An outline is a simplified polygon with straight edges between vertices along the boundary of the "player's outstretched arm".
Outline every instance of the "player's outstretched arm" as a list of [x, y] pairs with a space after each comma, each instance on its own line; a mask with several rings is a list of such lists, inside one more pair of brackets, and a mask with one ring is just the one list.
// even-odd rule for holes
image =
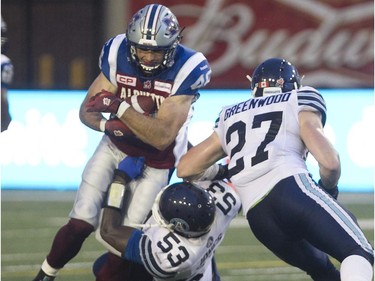
[[220, 159], [224, 158], [226, 155], [222, 148], [218, 135], [214, 131], [209, 137], [197, 145], [191, 148], [186, 154], [182, 156], [177, 167], [177, 176], [186, 180], [193, 181], [198, 180], [202, 177], [206, 170], [210, 167]]
[[341, 171], [339, 155], [329, 140], [325, 135], [319, 114], [315, 112], [307, 111], [303, 111], [299, 113], [300, 131], [301, 137], [309, 151], [312, 154], [319, 164], [319, 170], [322, 184], [327, 190], [335, 188], [338, 183]]

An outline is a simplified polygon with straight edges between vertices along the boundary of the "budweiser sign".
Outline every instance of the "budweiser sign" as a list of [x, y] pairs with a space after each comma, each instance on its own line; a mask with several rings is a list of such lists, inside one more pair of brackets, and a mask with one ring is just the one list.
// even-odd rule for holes
[[[212, 81], [208, 86], [212, 88], [249, 88], [249, 82], [245, 76], [251, 74], [256, 65], [265, 59], [272, 57], [281, 57], [290, 60], [304, 77], [303, 84], [318, 87], [347, 88], [354, 87], [374, 87], [374, 1], [356, 0], [327, 1], [275, 0], [249, 1], [245, 0], [231, 1], [221, 0], [171, 1], [158, 1], [169, 7], [176, 15], [181, 26], [185, 26], [183, 44], [203, 52], [208, 59], [212, 67], [213, 73]], [[132, 1], [132, 9], [133, 13], [148, 3], [148, 1]]]

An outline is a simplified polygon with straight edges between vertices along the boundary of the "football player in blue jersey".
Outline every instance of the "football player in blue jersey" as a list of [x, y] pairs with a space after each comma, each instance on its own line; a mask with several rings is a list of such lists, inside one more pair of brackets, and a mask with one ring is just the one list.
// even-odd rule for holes
[[[109, 256], [101, 256], [94, 265], [94, 272], [98, 281], [120, 280], [205, 280], [210, 281], [221, 280], [213, 261], [214, 252], [223, 240], [227, 229], [240, 210], [241, 202], [234, 189], [222, 180], [201, 181], [193, 183], [185, 182], [178, 182], [167, 186], [160, 191], [154, 202], [151, 215], [143, 225], [123, 225], [122, 221], [124, 200], [129, 189], [129, 182], [138, 176], [142, 169], [142, 161], [138, 158], [127, 157], [122, 163], [129, 168], [115, 170], [115, 178], [110, 186], [104, 208], [100, 229], [101, 236], [109, 245], [108, 249], [123, 259], [133, 262], [133, 267], [129, 265], [125, 268], [117, 268], [117, 277], [109, 279], [103, 278], [103, 273], [106, 269], [101, 266], [101, 261]], [[134, 269], [130, 274], [129, 269]]]
[[[167, 7], [157, 4], [150, 4], [138, 11], [128, 25], [126, 33], [117, 35], [104, 44], [99, 61], [100, 73], [91, 85], [80, 109], [80, 119], [84, 124], [93, 129], [105, 133], [96, 150], [83, 171], [82, 179], [68, 223], [57, 232], [49, 252], [35, 280], [54, 280], [59, 270], [77, 254], [86, 238], [98, 227], [101, 208], [108, 186], [121, 160], [128, 156], [141, 156], [145, 158], [146, 167], [142, 177], [132, 182], [124, 223], [138, 223], [143, 222], [161, 188], [168, 184], [170, 170], [174, 168], [181, 155], [187, 151], [187, 127], [193, 112], [193, 104], [199, 97], [199, 90], [209, 82], [212, 70], [203, 54], [188, 48], [180, 43], [182, 31], [175, 16]], [[157, 112], [150, 115], [140, 113], [132, 102], [136, 96], [146, 96], [156, 102]]]
[[[188, 151], [181, 159], [177, 168], [177, 175], [186, 179], [193, 179], [213, 163], [226, 156], [230, 158], [228, 169], [229, 177], [239, 194], [243, 205], [243, 212], [246, 216], [250, 227], [257, 239], [282, 260], [306, 272], [313, 280], [372, 281], [373, 271], [374, 251], [355, 219], [354, 215], [338, 203], [338, 183], [341, 171], [339, 155], [324, 133], [323, 128], [326, 121], [326, 107], [324, 99], [316, 89], [301, 85], [300, 78], [296, 69], [290, 62], [279, 58], [271, 58], [258, 65], [254, 71], [251, 84], [253, 98], [246, 101], [223, 108], [216, 123], [214, 131], [211, 136]], [[311, 153], [319, 164], [320, 179], [317, 184], [312, 178], [305, 163], [307, 153]], [[335, 268], [328, 255], [338, 260], [341, 264], [340, 271]]]
[[13, 64], [11, 60], [5, 55], [6, 49], [7, 39], [6, 35], [7, 29], [6, 23], [1, 16], [1, 132], [7, 130], [9, 125], [11, 121], [11, 116], [9, 111], [8, 94], [8, 89], [13, 80]]

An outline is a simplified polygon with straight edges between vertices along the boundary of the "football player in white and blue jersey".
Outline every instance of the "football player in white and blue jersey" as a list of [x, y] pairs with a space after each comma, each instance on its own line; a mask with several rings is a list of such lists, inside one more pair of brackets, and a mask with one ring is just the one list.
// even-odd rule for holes
[[[221, 112], [211, 136], [190, 150], [182, 158], [177, 168], [178, 177], [193, 179], [218, 159], [229, 156], [229, 176], [240, 196], [243, 206], [243, 212], [246, 216], [250, 227], [257, 239], [282, 260], [305, 271], [314, 280], [348, 281], [352, 280], [371, 281], [373, 274], [374, 251], [352, 214], [336, 201], [338, 194], [338, 183], [341, 171], [339, 155], [324, 133], [323, 128], [326, 121], [326, 107], [324, 99], [315, 88], [300, 85], [300, 78], [296, 69], [290, 62], [279, 58], [271, 58], [258, 65], [252, 76], [252, 84], [253, 98], [230, 106], [224, 107]], [[311, 178], [305, 162], [307, 153], [311, 153], [319, 164], [320, 177], [318, 184]], [[328, 256], [329, 255], [341, 262], [340, 272], [335, 268]]]
[[[174, 183], [162, 189], [156, 198], [152, 210], [152, 215], [139, 229], [122, 224], [123, 207], [128, 187], [128, 183], [139, 174], [140, 161], [136, 159], [133, 165], [129, 156], [125, 161], [133, 166], [125, 171], [116, 169], [116, 175], [109, 189], [100, 228], [100, 233], [102, 237], [109, 245], [108, 249], [124, 259], [143, 266], [150, 276], [146, 277], [127, 276], [123, 275], [121, 279], [109, 279], [113, 280], [159, 280], [176, 280], [207, 281], [220, 280], [218, 273], [212, 261], [214, 252], [223, 240], [226, 232], [231, 222], [241, 209], [241, 202], [235, 190], [222, 180], [212, 181], [202, 181], [193, 183], [185, 182]], [[100, 276], [103, 269], [96, 265], [97, 281], [107, 280]]]
[[[82, 175], [82, 179], [68, 223], [60, 229], [55, 237], [52, 247], [34, 281], [43, 280], [54, 280], [59, 270], [78, 253], [85, 239], [98, 227], [100, 211], [108, 186], [112, 180], [114, 171], [122, 159], [128, 156], [141, 156], [145, 158], [146, 169], [142, 178], [132, 182], [125, 222], [139, 223], [144, 221], [159, 191], [168, 184], [170, 170], [174, 168], [181, 155], [187, 151], [187, 127], [193, 113], [193, 104], [199, 97], [199, 90], [209, 82], [212, 70], [203, 54], [180, 44], [181, 31], [176, 17], [167, 7], [156, 4], [150, 4], [138, 11], [129, 23], [126, 33], [115, 36], [104, 44], [99, 61], [100, 73], [91, 85], [80, 109], [80, 119], [88, 127], [105, 133], [95, 152], [88, 162]], [[124, 100], [136, 96], [146, 96], [156, 102], [157, 112], [151, 115], [140, 114], [133, 106]], [[105, 118], [104, 112], [111, 113], [109, 119]], [[128, 133], [127, 129], [131, 130], [132, 134]]]

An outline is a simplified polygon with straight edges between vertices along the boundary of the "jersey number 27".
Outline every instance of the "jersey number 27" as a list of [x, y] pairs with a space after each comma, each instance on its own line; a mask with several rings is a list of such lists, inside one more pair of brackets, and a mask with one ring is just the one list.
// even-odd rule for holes
[[[251, 159], [251, 166], [254, 166], [268, 159], [268, 151], [265, 150], [266, 146], [274, 140], [276, 136], [279, 131], [282, 121], [282, 111], [276, 111], [274, 112], [270, 112], [257, 115], [254, 116], [251, 129], [260, 128], [263, 122], [270, 121], [270, 125], [268, 129], [262, 142], [258, 145], [255, 155]], [[228, 129], [226, 135], [226, 143], [229, 144], [231, 140], [234, 133], [238, 134], [238, 142], [233, 148], [230, 152], [230, 158], [232, 158], [236, 153], [240, 152], [246, 143], [246, 123], [242, 121], [239, 121], [232, 124]], [[244, 169], [244, 160], [241, 156], [236, 162], [235, 166], [229, 169], [229, 176], [231, 177], [237, 174]]]

